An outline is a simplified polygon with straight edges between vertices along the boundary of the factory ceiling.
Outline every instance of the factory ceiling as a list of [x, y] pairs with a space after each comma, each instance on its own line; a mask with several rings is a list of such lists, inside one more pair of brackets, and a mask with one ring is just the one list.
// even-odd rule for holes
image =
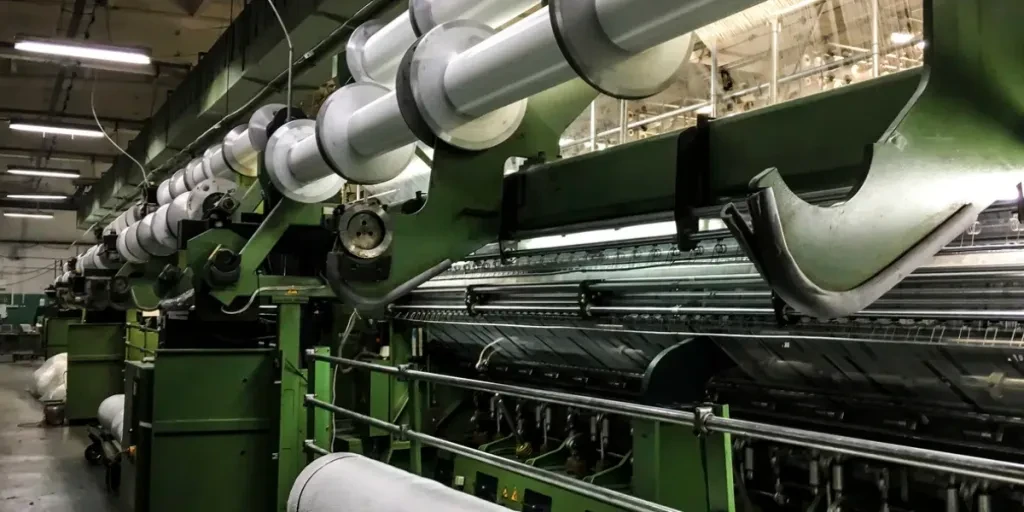
[[[0, 115], [0, 119], [94, 126], [93, 109], [107, 132], [122, 146], [127, 144], [139, 131], [243, 8], [245, 0], [0, 0]], [[7, 122], [0, 121], [0, 192], [73, 193], [77, 187], [92, 182], [109, 166], [118, 151], [104, 139], [44, 135], [10, 130]], [[23, 52], [13, 49], [14, 41], [25, 37], [75, 39], [110, 45], [140, 48], [148, 52], [154, 64], [124, 71], [110, 71], [117, 66], [80, 65], [74, 61]], [[32, 166], [74, 170], [82, 174], [79, 180], [49, 179], [8, 175], [6, 168]]]

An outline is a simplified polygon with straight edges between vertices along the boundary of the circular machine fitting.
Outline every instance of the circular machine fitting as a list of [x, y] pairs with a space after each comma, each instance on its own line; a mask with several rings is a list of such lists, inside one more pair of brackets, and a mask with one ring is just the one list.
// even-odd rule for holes
[[202, 220], [209, 209], [210, 203], [210, 199], [214, 199], [235, 193], [237, 186], [233, 181], [223, 178], [215, 178], [202, 181], [193, 191], [188, 194], [184, 205], [186, 218], [190, 220]]
[[377, 202], [363, 202], [347, 207], [340, 217], [337, 224], [340, 242], [347, 252], [356, 257], [363, 259], [373, 259], [383, 254], [390, 248], [393, 238], [393, 231], [390, 218], [386, 212]]
[[[341, 176], [330, 172], [312, 181], [299, 181], [289, 166], [289, 153], [297, 143], [315, 135], [317, 122], [306, 119], [299, 119], [288, 122], [273, 132], [267, 144], [265, 155], [265, 162], [268, 176], [276, 189], [286, 197], [295, 201], [305, 203], [316, 203], [324, 201], [338, 194], [345, 182]], [[326, 103], [321, 112], [327, 107]], [[347, 122], [347, 117], [343, 120]]]
[[111, 256], [111, 254], [107, 252], [105, 245], [101, 244], [94, 246], [95, 250], [93, 255], [94, 265], [100, 269], [111, 270], [119, 268], [121, 264], [121, 262]]
[[159, 184], [157, 191], [157, 200], [159, 205], [165, 205], [169, 203], [173, 198], [170, 193], [170, 180], [164, 180]]
[[154, 232], [154, 226], [155, 212], [147, 215], [139, 224], [137, 231], [138, 240], [144, 251], [153, 256], [162, 257], [172, 255], [175, 251], [175, 246], [168, 247], [163, 245], [157, 238]]
[[419, 132], [415, 125], [425, 124], [438, 140], [460, 149], [478, 151], [489, 149], [505, 141], [515, 133], [524, 118], [528, 104], [527, 99], [520, 100], [479, 117], [465, 115], [451, 102], [445, 88], [445, 76], [449, 63], [459, 55], [496, 33], [496, 30], [478, 22], [463, 20], [455, 20], [438, 26], [419, 39], [411, 48], [403, 59], [396, 82], [396, 92], [403, 115], [413, 132]]
[[125, 260], [135, 263], [144, 263], [149, 260], [153, 256], [144, 250], [138, 239], [138, 229], [141, 222], [135, 222], [119, 234], [117, 243], [119, 252]]
[[185, 175], [189, 167], [186, 166], [173, 173], [171, 177], [168, 179], [169, 183], [169, 189], [171, 197], [173, 198], [185, 193], [189, 190], [185, 180]]
[[628, 52], [617, 45], [608, 37], [599, 20], [595, 0], [550, 0], [549, 11], [555, 36], [564, 57], [576, 73], [591, 86], [604, 94], [621, 99], [642, 99], [661, 92], [669, 86], [680, 68], [689, 58], [692, 39], [688, 33], [639, 53]]
[[346, 44], [346, 64], [352, 76], [356, 82], [369, 82], [374, 81], [367, 69], [365, 62], [365, 53], [364, 51], [367, 41], [386, 24], [378, 20], [371, 20], [360, 25], [353, 31]]
[[410, 144], [370, 157], [364, 156], [355, 151], [350, 142], [349, 121], [354, 112], [391, 92], [387, 87], [372, 82], [348, 84], [336, 91], [326, 100], [319, 111], [315, 125], [316, 139], [324, 159], [337, 174], [354, 183], [361, 184], [376, 184], [385, 182], [399, 175], [409, 164], [415, 156], [415, 144]]
[[263, 105], [253, 113], [248, 122], [248, 136], [252, 146], [256, 152], [261, 152], [265, 150], [269, 139], [268, 131], [268, 127], [273, 120], [276, 113], [285, 108], [285, 104], [275, 104]]

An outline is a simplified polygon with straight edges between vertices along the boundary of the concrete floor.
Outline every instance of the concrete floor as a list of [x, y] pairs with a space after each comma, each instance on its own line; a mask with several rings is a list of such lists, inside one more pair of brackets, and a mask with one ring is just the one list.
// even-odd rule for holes
[[32, 372], [39, 364], [15, 363], [2, 363], [0, 367], [0, 512], [112, 512], [118, 510], [116, 500], [105, 492], [102, 468], [89, 466], [82, 455], [88, 439], [80, 428], [49, 428], [41, 426], [42, 406], [26, 391], [32, 380]]

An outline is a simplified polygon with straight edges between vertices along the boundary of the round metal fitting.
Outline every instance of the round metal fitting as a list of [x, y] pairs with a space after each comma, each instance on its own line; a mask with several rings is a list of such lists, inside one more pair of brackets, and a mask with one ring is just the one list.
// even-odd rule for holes
[[367, 42], [375, 33], [385, 26], [384, 22], [377, 20], [371, 20], [360, 25], [352, 32], [346, 44], [346, 63], [350, 73], [356, 82], [362, 82], [373, 81], [366, 69], [364, 57], [364, 49]]
[[175, 248], [171, 247], [166, 247], [160, 243], [153, 231], [153, 226], [155, 213], [149, 213], [142, 221], [138, 223], [137, 234], [138, 240], [143, 249], [148, 253], [154, 256], [161, 257], [173, 254]]
[[388, 250], [392, 242], [393, 232], [389, 215], [379, 204], [363, 202], [347, 207], [339, 219], [337, 224], [340, 242], [349, 254], [362, 259], [372, 259], [378, 257]]
[[269, 137], [267, 129], [277, 112], [285, 108], [285, 104], [271, 103], [263, 106], [256, 110], [249, 119], [248, 128], [248, 136], [255, 151], [262, 152], [266, 147]]
[[157, 194], [157, 198], [158, 204], [163, 205], [168, 204], [173, 198], [170, 193], [170, 180], [165, 180], [158, 185]]
[[142, 221], [137, 221], [129, 226], [122, 234], [126, 242], [124, 242], [127, 254], [126, 259], [136, 263], [142, 263], [150, 260], [153, 256], [145, 250], [139, 239], [139, 228]]
[[689, 59], [692, 48], [692, 35], [686, 34], [637, 54], [623, 50], [608, 38], [600, 23], [594, 1], [566, 0], [551, 0], [548, 5], [554, 34], [565, 59], [579, 76], [590, 85], [604, 94], [621, 99], [642, 99], [663, 91], [672, 83], [680, 67]]
[[457, 148], [473, 151], [481, 151], [497, 146], [512, 136], [519, 127], [525, 115], [528, 102], [524, 99], [479, 117], [468, 116], [461, 113], [449, 99], [444, 84], [445, 73], [450, 62], [460, 54], [496, 33], [494, 29], [477, 21], [456, 20], [439, 25], [419, 39], [407, 63], [408, 69], [400, 69], [400, 74], [407, 73], [408, 82], [404, 85], [413, 97], [418, 114], [439, 140]]
[[224, 160], [231, 170], [238, 174], [250, 177], [255, 177], [257, 173], [258, 154], [253, 147], [247, 131], [247, 125], [239, 125], [234, 128], [224, 137], [222, 147], [222, 152]]
[[174, 252], [177, 248], [177, 237], [171, 231], [168, 219], [168, 215], [171, 205], [166, 204], [159, 207], [153, 215], [152, 228], [153, 235], [161, 246], [165, 247]]
[[358, 184], [375, 184], [387, 181], [399, 175], [409, 164], [415, 156], [415, 144], [411, 144], [371, 157], [362, 156], [352, 148], [349, 139], [349, 119], [355, 111], [390, 93], [388, 87], [370, 82], [347, 85], [336, 91], [326, 100], [319, 111], [315, 125], [317, 141], [323, 156], [334, 172], [351, 182]]
[[180, 169], [173, 173], [170, 179], [169, 190], [172, 198], [183, 194], [189, 190], [185, 180], [185, 176], [188, 166]]
[[[267, 174], [275, 188], [286, 197], [295, 201], [305, 203], [319, 203], [337, 195], [345, 183], [344, 179], [336, 174], [330, 173], [323, 177], [310, 182], [298, 181], [289, 169], [288, 158], [289, 152], [294, 145], [305, 138], [314, 136], [316, 122], [308, 119], [298, 119], [287, 123], [275, 131], [268, 142], [265, 157]], [[326, 103], [321, 112], [327, 107]]]
[[233, 181], [223, 178], [215, 178], [202, 181], [194, 190], [188, 194], [185, 203], [185, 218], [192, 220], [202, 220], [208, 211], [208, 199], [212, 196], [216, 195], [222, 197], [236, 192], [237, 186]]

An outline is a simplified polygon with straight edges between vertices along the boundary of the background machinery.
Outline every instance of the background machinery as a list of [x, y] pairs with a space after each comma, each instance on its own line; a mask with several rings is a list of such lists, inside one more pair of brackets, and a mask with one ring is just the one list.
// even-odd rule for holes
[[[559, 137], [599, 91], [618, 98], [650, 97], [666, 86], [694, 47], [692, 31], [757, 3], [605, 0], [530, 2], [415, 1], [392, 22], [362, 24], [350, 39], [345, 58], [355, 81], [333, 92], [312, 120], [283, 105], [267, 105], [158, 185], [106, 228], [104, 242], [85, 251], [55, 286], [60, 301], [101, 309], [154, 311], [128, 337], [120, 476], [122, 500], [136, 510], [419, 510], [550, 510], [717, 511], [1019, 510], [1024, 504], [1019, 418], [1022, 255], [1018, 239], [1023, 201], [998, 201], [1021, 180], [1024, 73], [1018, 4], [985, 0], [925, 2], [926, 67], [722, 120], [701, 116], [694, 127], [580, 156], [560, 159]], [[826, 132], [835, 118], [848, 118], [842, 138]], [[509, 159], [522, 163], [506, 176]]]

